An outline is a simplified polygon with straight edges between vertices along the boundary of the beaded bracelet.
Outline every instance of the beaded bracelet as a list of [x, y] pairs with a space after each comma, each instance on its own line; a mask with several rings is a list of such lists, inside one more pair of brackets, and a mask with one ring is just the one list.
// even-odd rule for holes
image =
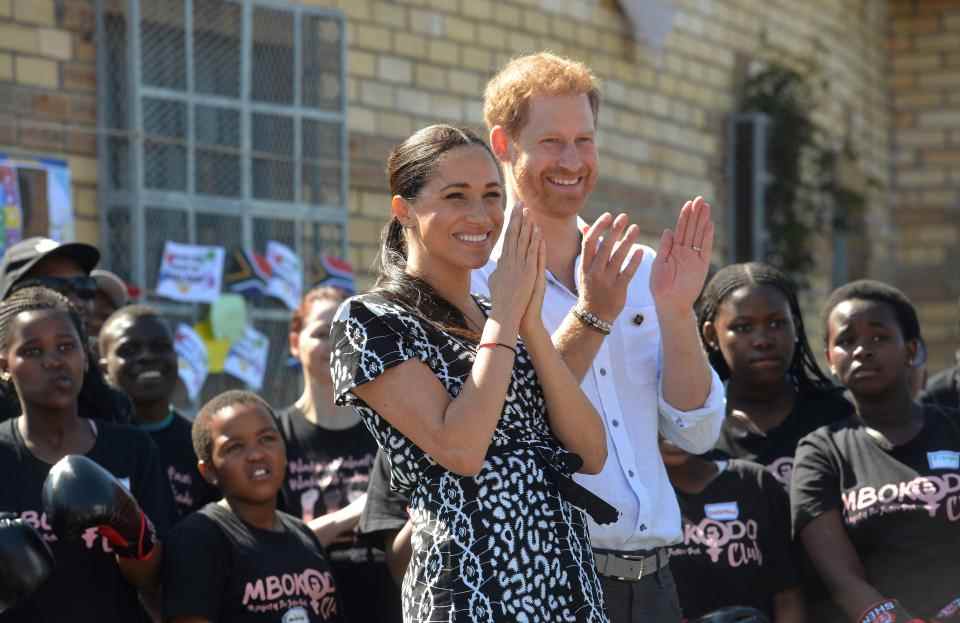
[[517, 350], [513, 347], [503, 343], [495, 342], [485, 342], [477, 345], [478, 350], [481, 348], [491, 348], [502, 347], [512, 351], [515, 357], [518, 355]]
[[579, 306], [575, 306], [572, 311], [573, 315], [581, 322], [587, 326], [605, 335], [609, 335], [612, 329], [612, 323], [605, 321], [601, 319], [593, 313], [584, 309]]

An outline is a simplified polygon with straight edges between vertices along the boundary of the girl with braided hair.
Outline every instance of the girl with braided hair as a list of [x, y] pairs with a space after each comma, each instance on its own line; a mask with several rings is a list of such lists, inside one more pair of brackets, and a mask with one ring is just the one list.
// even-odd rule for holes
[[802, 437], [823, 425], [842, 419], [852, 413], [852, 407], [820, 369], [808, 343], [795, 286], [786, 274], [767, 264], [753, 262], [731, 265], [719, 270], [706, 286], [699, 305], [698, 318], [702, 340], [714, 368], [727, 385], [727, 416], [715, 453], [728, 458], [746, 459], [763, 464], [786, 489], [789, 485], [796, 445]]
[[[0, 512], [14, 513], [38, 532], [51, 548], [57, 566], [48, 580], [29, 598], [0, 615], [0, 621], [148, 621], [137, 591], [142, 591], [145, 603], [152, 603], [159, 586], [160, 539], [169, 523], [173, 507], [170, 490], [156, 456], [156, 449], [147, 434], [123, 425], [81, 417], [78, 398], [86, 369], [91, 365], [83, 345], [87, 342], [81, 317], [65, 296], [41, 286], [19, 290], [0, 303], [0, 378], [10, 394], [18, 397], [22, 415], [0, 423], [0, 500]], [[112, 522], [87, 524], [87, 506], [98, 502], [102, 485], [121, 487], [123, 481], [148, 519], [137, 517], [138, 535], [116, 529]], [[45, 484], [49, 473], [60, 468], [65, 460], [93, 461], [113, 476], [96, 469], [92, 480], [88, 471], [77, 487]], [[56, 484], [70, 479], [51, 479]]]

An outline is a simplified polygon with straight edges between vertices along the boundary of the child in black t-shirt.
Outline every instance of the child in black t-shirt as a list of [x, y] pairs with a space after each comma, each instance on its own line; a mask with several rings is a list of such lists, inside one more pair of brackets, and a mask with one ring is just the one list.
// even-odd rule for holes
[[787, 275], [769, 265], [753, 262], [727, 266], [717, 272], [707, 285], [698, 305], [698, 319], [703, 343], [720, 378], [727, 381], [727, 413], [713, 457], [746, 459], [762, 464], [784, 487], [788, 489], [796, 445], [802, 437], [823, 425], [843, 419], [852, 413], [852, 406], [823, 374], [809, 346], [795, 287]]
[[111, 315], [103, 325], [99, 338], [100, 364], [110, 383], [126, 392], [135, 405], [134, 424], [151, 436], [158, 447], [163, 468], [171, 486], [179, 518], [210, 503], [220, 498], [219, 492], [201, 477], [197, 468], [191, 440], [191, 422], [173, 409], [171, 401], [177, 381], [178, 361], [169, 327], [152, 307], [137, 305], [122, 308]]
[[212, 399], [200, 411], [192, 427], [193, 443], [202, 477], [221, 488], [224, 498], [183, 519], [169, 536], [163, 570], [163, 619], [175, 623], [229, 622], [234, 623], [256, 622], [313, 623], [343, 621], [334, 577], [318, 539], [301, 521], [276, 509], [277, 495], [283, 481], [286, 465], [285, 447], [270, 407], [254, 393], [230, 390]]
[[[803, 439], [798, 448], [791, 493], [793, 528], [847, 620], [861, 622], [910, 620], [908, 613], [945, 620], [956, 615], [955, 599], [960, 596], [960, 421], [956, 412], [913, 402], [909, 377], [918, 350], [919, 324], [914, 307], [899, 290], [876, 281], [858, 281], [839, 288], [830, 296], [825, 307], [826, 357], [835, 375], [852, 395], [857, 414], [847, 420], [819, 429]], [[818, 621], [845, 620], [841, 615], [822, 613]]]
[[400, 595], [388, 572], [383, 553], [360, 538], [356, 528], [365, 503], [370, 473], [377, 450], [376, 442], [353, 408], [335, 406], [330, 368], [330, 329], [335, 312], [346, 296], [341, 289], [327, 286], [310, 289], [292, 315], [289, 337], [290, 352], [302, 365], [304, 392], [295, 403], [279, 412], [279, 426], [286, 442], [288, 462], [280, 508], [304, 521], [327, 547], [347, 617], [357, 621], [399, 622], [401, 615]]
[[683, 520], [684, 542], [671, 547], [671, 569], [675, 579], [684, 617], [694, 619], [721, 608], [733, 606], [751, 607], [761, 611], [775, 623], [801, 623], [805, 621], [804, 603], [793, 555], [789, 530], [789, 502], [781, 484], [759, 464], [736, 459], [716, 462], [692, 455], [662, 439], [660, 449], [668, 475], [677, 494]]
[[[14, 513], [38, 531], [54, 553], [55, 567], [51, 577], [30, 598], [0, 615], [0, 621], [52, 622], [147, 621], [137, 590], [151, 603], [159, 586], [160, 539], [165, 533], [173, 513], [173, 504], [150, 437], [127, 426], [79, 417], [78, 395], [88, 365], [82, 320], [64, 296], [43, 288], [28, 288], [17, 292], [0, 305], [0, 375], [9, 395], [18, 395], [23, 415], [0, 423], [0, 511]], [[82, 514], [76, 507], [64, 509], [60, 496], [67, 488], [52, 487], [53, 497], [42, 495], [49, 472], [67, 455], [84, 455], [108, 471], [137, 498], [139, 535], [119, 534], [113, 522], [75, 523]], [[92, 482], [80, 479], [80, 492]], [[45, 509], [56, 511], [56, 517], [49, 517]], [[83, 494], [72, 499], [85, 504]], [[64, 510], [70, 522], [63, 523]], [[52, 499], [60, 506], [48, 506]], [[117, 510], [116, 518], [126, 514]]]

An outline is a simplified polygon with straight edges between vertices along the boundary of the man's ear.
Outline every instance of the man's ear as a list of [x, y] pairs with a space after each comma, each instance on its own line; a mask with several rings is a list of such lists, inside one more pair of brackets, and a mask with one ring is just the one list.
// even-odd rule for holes
[[9, 363], [8, 359], [4, 356], [0, 356], [0, 380], [7, 382], [12, 382], [9, 370]]
[[509, 162], [511, 158], [511, 143], [510, 138], [506, 130], [502, 126], [496, 125], [490, 131], [489, 140], [491, 148], [496, 157], [502, 162]]
[[108, 373], [108, 362], [106, 357], [100, 357], [97, 363], [101, 372], [103, 376], [109, 380]]
[[408, 228], [415, 226], [413, 209], [408, 200], [398, 195], [394, 195], [391, 200], [391, 215], [398, 220], [403, 227]]
[[705, 321], [702, 328], [702, 332], [710, 350], [714, 350], [718, 348], [718, 338], [715, 325], [712, 321]]
[[199, 460], [197, 464], [198, 471], [207, 483], [214, 486], [218, 486], [218, 479], [214, 469], [203, 460]]

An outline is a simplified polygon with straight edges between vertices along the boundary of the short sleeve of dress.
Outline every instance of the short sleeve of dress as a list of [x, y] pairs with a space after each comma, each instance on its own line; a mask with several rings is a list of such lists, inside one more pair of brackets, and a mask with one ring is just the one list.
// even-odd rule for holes
[[396, 305], [374, 295], [361, 295], [347, 300], [339, 308], [331, 328], [330, 341], [332, 346], [331, 359], [331, 372], [333, 377], [335, 402], [339, 405], [351, 405], [357, 400], [350, 390], [374, 380], [387, 370], [415, 356], [406, 337], [413, 327], [407, 326], [413, 318]]
[[840, 475], [838, 467], [831, 458], [829, 453], [830, 439], [829, 429], [824, 428], [808, 435], [800, 441], [797, 448], [791, 480], [790, 501], [793, 534], [796, 539], [805, 527], [814, 519], [827, 512], [841, 507]]

